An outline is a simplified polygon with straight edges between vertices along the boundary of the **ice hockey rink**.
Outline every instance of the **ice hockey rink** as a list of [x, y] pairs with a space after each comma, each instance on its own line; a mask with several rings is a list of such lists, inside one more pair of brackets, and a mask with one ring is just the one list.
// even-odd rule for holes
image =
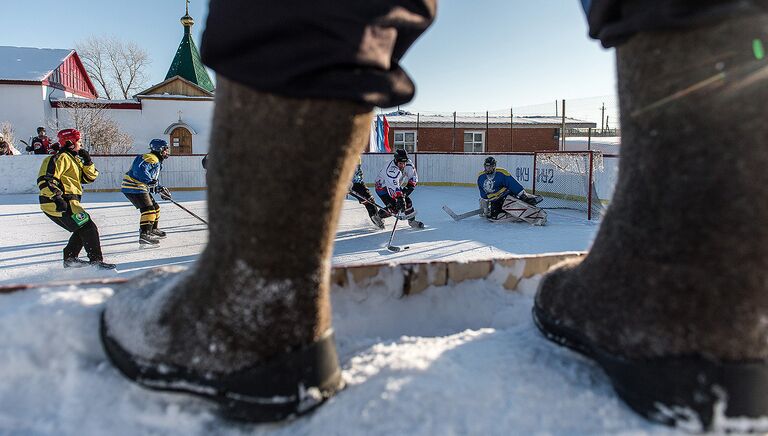
[[[348, 265], [435, 260], [474, 260], [501, 256], [587, 250], [597, 230], [599, 220], [588, 221], [585, 212], [561, 209], [548, 211], [548, 225], [537, 227], [524, 223], [493, 223], [479, 217], [472, 217], [456, 222], [441, 209], [445, 204], [458, 214], [478, 208], [477, 188], [421, 186], [412, 195], [418, 218], [427, 225], [422, 229], [412, 229], [404, 222], [399, 222], [391, 244], [410, 248], [396, 253], [385, 249], [395, 218], [385, 219], [386, 229], [380, 230], [372, 225], [363, 206], [351, 197], [345, 200], [335, 242], [333, 265]], [[139, 212], [119, 193], [85, 193], [83, 204], [99, 228], [105, 260], [117, 264], [117, 274], [127, 277], [143, 270], [166, 265], [191, 265], [207, 243], [207, 227], [191, 215], [169, 202], [161, 201], [161, 227], [169, 234], [159, 248], [139, 249], [137, 241]], [[116, 273], [85, 270], [65, 271], [61, 263], [61, 251], [70, 235], [40, 213], [37, 196], [33, 194], [0, 195], [0, 228], [3, 234], [0, 250], [0, 283], [33, 282], [108, 275]], [[205, 191], [175, 192], [174, 199], [200, 217], [207, 218]], [[290, 215], [276, 216], [275, 220], [290, 219]]]

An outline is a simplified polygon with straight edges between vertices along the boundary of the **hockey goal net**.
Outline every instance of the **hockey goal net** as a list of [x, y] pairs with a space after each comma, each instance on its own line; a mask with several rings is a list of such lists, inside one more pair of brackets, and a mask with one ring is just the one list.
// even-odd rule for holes
[[587, 215], [588, 220], [597, 219], [602, 215], [604, 206], [595, 189], [595, 175], [604, 171], [603, 158], [602, 153], [593, 151], [577, 152], [534, 152], [534, 164], [533, 193], [545, 198], [538, 206], [547, 209], [567, 209], [584, 211]]

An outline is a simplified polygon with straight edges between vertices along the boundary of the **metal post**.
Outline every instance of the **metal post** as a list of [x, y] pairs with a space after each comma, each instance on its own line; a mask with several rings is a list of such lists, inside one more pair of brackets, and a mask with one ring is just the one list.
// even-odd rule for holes
[[591, 139], [592, 127], [588, 128], [588, 147], [587, 147], [590, 152], [591, 150]]
[[594, 152], [589, 152], [589, 171], [588, 178], [589, 176], [588, 185], [588, 220], [591, 220], [592, 210], [592, 205], [593, 197], [592, 199], [593, 181], [593, 160]]
[[453, 115], [453, 127], [452, 136], [453, 134], [452, 141], [452, 151], [455, 152], [456, 134], [456, 113], [454, 110]]
[[513, 112], [513, 108], [511, 108], [510, 111], [510, 152], [514, 152], [514, 131], [513, 133], [514, 125]]
[[414, 151], [418, 151], [419, 133], [419, 129], [420, 113], [417, 113], [416, 130], [416, 135], [414, 147]]
[[560, 149], [561, 151], [565, 151], [565, 136], [566, 138], [565, 129], [565, 125], [566, 127], [565, 120], [566, 101], [564, 98], [562, 101], [562, 115], [561, 136], [561, 142], [562, 144]]
[[486, 137], [485, 144], [486, 152], [490, 152], [489, 141], [490, 138], [489, 133], [489, 111], [486, 111]]

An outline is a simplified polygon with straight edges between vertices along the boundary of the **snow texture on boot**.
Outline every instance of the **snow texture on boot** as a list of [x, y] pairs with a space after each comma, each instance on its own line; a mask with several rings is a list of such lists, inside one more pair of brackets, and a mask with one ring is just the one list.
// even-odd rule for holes
[[[171, 338], [167, 326], [163, 325], [158, 309], [169, 296], [169, 290], [185, 273], [176, 268], [164, 268], [147, 273], [121, 288], [101, 316], [100, 333], [102, 344], [110, 361], [124, 376], [146, 388], [157, 390], [181, 392], [203, 397], [216, 403], [221, 414], [228, 418], [256, 422], [274, 422], [311, 411], [344, 386], [336, 352], [332, 329], [327, 331], [316, 342], [290, 351], [265, 362], [251, 365], [229, 372], [212, 371], [194, 366], [195, 358], [186, 365], [160, 361], [163, 349], [174, 344], [167, 343]], [[216, 353], [217, 342], [211, 342], [210, 346]]]
[[[686, 31], [638, 34], [618, 49], [619, 88], [621, 97], [622, 154], [616, 191], [588, 257], [559, 266], [542, 279], [535, 300], [534, 321], [547, 338], [577, 350], [594, 359], [607, 373], [620, 397], [643, 416], [662, 423], [680, 425], [696, 421], [705, 430], [767, 431], [768, 425], [768, 305], [768, 202], [755, 200], [768, 198], [768, 123], [768, 105], [753, 103], [768, 99], [766, 81], [755, 79], [765, 67], [748, 47], [755, 34], [766, 35], [768, 14], [756, 14]], [[711, 83], [696, 92], [679, 93], [701, 83]]]
[[157, 237], [155, 238], [163, 239], [167, 237], [167, 236], [166, 232], [159, 229], [153, 229], [148, 232], [151, 234], [151, 235]]

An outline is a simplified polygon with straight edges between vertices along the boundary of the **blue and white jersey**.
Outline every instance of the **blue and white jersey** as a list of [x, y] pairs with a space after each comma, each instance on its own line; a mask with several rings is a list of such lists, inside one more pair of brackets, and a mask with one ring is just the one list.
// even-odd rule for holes
[[155, 153], [147, 153], [142, 155], [138, 155], [134, 160], [128, 172], [124, 175], [121, 186], [121, 191], [124, 193], [133, 194], [148, 193], [149, 189], [147, 185], [158, 179], [163, 164]]
[[482, 171], [478, 174], [477, 183], [480, 191], [480, 195], [482, 199], [496, 200], [505, 197], [510, 193], [517, 195], [524, 189], [516, 179], [504, 168], [496, 168], [495, 173], [488, 174]]
[[411, 184], [414, 188], [418, 182], [418, 175], [411, 160], [408, 160], [402, 172], [392, 159], [380, 172], [375, 182], [375, 187], [377, 194], [381, 195], [386, 194], [393, 198], [403, 196], [401, 187]]

